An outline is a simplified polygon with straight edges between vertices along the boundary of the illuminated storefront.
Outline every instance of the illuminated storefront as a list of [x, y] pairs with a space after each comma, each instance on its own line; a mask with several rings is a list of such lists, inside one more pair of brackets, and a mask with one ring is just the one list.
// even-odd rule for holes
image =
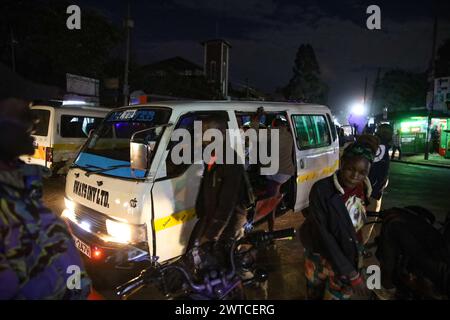
[[[406, 154], [421, 153], [425, 151], [427, 128], [427, 117], [423, 116], [415, 116], [399, 119], [394, 126], [395, 130], [401, 129], [402, 152]], [[450, 128], [450, 120], [447, 118], [432, 118], [431, 122], [430, 133], [431, 138], [430, 143], [430, 151], [437, 152], [442, 156], [450, 157], [450, 135], [448, 131]]]
[[440, 144], [440, 148], [439, 153], [446, 158], [450, 158], [450, 119], [447, 119], [446, 128], [444, 129], [443, 130], [441, 134]]

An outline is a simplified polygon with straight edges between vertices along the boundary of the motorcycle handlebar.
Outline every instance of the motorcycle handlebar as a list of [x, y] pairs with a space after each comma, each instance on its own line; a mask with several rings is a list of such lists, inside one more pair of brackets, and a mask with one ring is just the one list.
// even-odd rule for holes
[[280, 239], [293, 238], [296, 234], [296, 230], [293, 228], [287, 228], [289, 229], [285, 229], [274, 231], [270, 233], [273, 240]]
[[247, 242], [256, 243], [267, 242], [269, 241], [283, 239], [292, 238], [295, 236], [296, 232], [294, 228], [287, 228], [289, 229], [285, 229], [269, 232], [260, 231], [258, 232], [253, 232], [246, 235], [242, 240], [242, 242]]

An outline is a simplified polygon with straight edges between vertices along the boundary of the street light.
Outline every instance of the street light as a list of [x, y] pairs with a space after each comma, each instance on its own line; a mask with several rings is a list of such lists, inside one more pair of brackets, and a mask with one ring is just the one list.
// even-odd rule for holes
[[355, 102], [351, 107], [351, 114], [359, 116], [365, 115], [367, 111], [366, 107], [363, 102]]

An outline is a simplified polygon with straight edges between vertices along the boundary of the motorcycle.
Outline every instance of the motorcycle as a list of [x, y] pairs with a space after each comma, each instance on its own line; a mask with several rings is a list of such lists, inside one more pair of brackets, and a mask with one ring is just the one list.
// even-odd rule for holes
[[[229, 263], [203, 268], [194, 267], [185, 261], [191, 261], [191, 255], [195, 259], [197, 247], [192, 249], [179, 259], [163, 264], [153, 263], [150, 267], [146, 268], [136, 277], [121, 285], [116, 288], [116, 294], [122, 299], [126, 300], [144, 288], [152, 284], [156, 285], [169, 299], [182, 300], [226, 300], [245, 299], [244, 287], [254, 283], [267, 281], [268, 276], [264, 270], [257, 268], [255, 254], [259, 248], [266, 246], [274, 240], [291, 239], [295, 236], [295, 229], [291, 228], [271, 232], [257, 231], [250, 232], [241, 238], [233, 241], [229, 247]], [[168, 274], [173, 276], [173, 272], [177, 272], [181, 276], [182, 284], [180, 289], [169, 288], [167, 281]]]
[[[447, 217], [446, 221], [442, 223], [436, 221], [434, 214], [424, 208], [417, 206], [408, 206], [404, 208], [393, 208], [377, 213], [370, 212], [367, 215], [378, 219], [372, 223], [381, 223], [381, 231], [374, 243], [376, 247], [376, 255], [379, 260], [384, 258], [384, 254], [381, 245], [382, 241], [389, 238], [382, 238], [388, 236], [383, 231], [395, 218], [397, 223], [401, 223], [407, 230], [408, 223], [408, 219], [415, 219], [416, 223], [420, 221], [427, 232], [426, 236], [422, 234], [415, 234], [410, 238], [421, 244], [432, 241], [433, 245], [425, 252], [427, 258], [434, 262], [438, 262], [440, 267], [432, 270], [435, 272], [433, 281], [427, 275], [431, 272], [423, 270], [424, 255], [421, 252], [421, 258], [418, 258], [417, 251], [413, 251], [405, 248], [401, 248], [400, 253], [396, 258], [393, 282], [397, 289], [396, 298], [401, 300], [422, 299], [430, 300], [443, 299], [450, 297], [450, 213]], [[392, 245], [398, 245], [403, 242], [400, 242]], [[427, 237], [422, 239], [420, 237]]]

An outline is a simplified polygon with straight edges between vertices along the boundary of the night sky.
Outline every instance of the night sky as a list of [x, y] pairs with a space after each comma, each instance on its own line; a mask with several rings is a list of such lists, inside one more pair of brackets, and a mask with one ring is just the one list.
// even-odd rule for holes
[[[132, 38], [132, 50], [139, 64], [149, 63], [175, 56], [182, 56], [203, 66], [203, 48], [199, 43], [205, 39], [223, 38], [231, 43], [230, 76], [232, 82], [244, 84], [247, 77], [250, 84], [266, 92], [273, 92], [276, 88], [286, 85], [291, 77], [295, 54], [300, 44], [305, 43], [312, 44], [320, 64], [323, 78], [330, 87], [329, 104], [333, 110], [343, 110], [347, 105], [363, 96], [364, 78], [368, 77], [370, 90], [378, 69], [400, 68], [415, 71], [423, 71], [427, 68], [431, 54], [433, 11], [431, 1], [380, 0], [370, 1], [344, 0], [339, 1], [243, 0], [159, 0], [152, 1], [132, 0], [132, 15], [135, 22]], [[118, 26], [126, 14], [126, 2], [122, 0], [80, 0], [72, 2], [80, 5], [81, 9], [88, 7], [100, 12]], [[450, 1], [437, 1], [440, 7], [438, 42], [450, 37]], [[373, 3], [381, 7], [382, 30], [371, 31], [366, 28], [366, 8]]]

